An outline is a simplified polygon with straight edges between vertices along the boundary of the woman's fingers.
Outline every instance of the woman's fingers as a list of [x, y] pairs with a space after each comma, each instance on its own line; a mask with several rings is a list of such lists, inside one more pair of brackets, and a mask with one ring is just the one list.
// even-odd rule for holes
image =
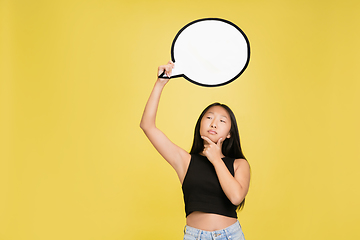
[[207, 137], [205, 136], [200, 136], [209, 144], [205, 144], [204, 147], [203, 154], [207, 157], [209, 161], [213, 163], [213, 162], [218, 160], [220, 159], [222, 155], [221, 150], [221, 143], [222, 138], [219, 139], [217, 144], [215, 143]]
[[158, 67], [158, 76], [160, 76], [165, 70], [165, 74], [170, 78], [171, 76], [172, 70], [174, 67], [174, 63], [171, 61], [169, 61], [166, 65], [162, 65]]
[[220, 138], [217, 143], [218, 146], [222, 146], [221, 145], [223, 141], [223, 140], [224, 139]]
[[217, 143], [214, 142], [207, 137], [206, 136], [202, 136], [200, 137], [206, 141], [211, 145], [211, 144], [216, 145], [220, 147], [221, 147], [223, 140], [223, 138], [220, 138], [217, 142]]
[[165, 71], [166, 75], [170, 78], [171, 76], [172, 70], [174, 67], [174, 63], [171, 61], [170, 60], [166, 66], [165, 64]]
[[201, 138], [208, 142], [210, 144], [215, 144], [215, 143], [211, 141], [208, 137], [204, 136], [201, 136]]
[[167, 65], [162, 65], [158, 67], [158, 76], [160, 76], [165, 70], [165, 66]]

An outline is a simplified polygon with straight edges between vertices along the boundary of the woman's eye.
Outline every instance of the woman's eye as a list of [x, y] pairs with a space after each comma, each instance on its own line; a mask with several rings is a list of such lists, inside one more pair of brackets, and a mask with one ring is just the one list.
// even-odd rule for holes
[[223, 120], [221, 120], [219, 121], [225, 123], [225, 121]]

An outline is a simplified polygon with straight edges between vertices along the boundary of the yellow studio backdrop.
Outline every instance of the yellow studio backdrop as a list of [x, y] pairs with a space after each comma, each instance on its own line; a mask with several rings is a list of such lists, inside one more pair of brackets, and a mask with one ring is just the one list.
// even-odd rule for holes
[[0, 240], [57, 240], [182, 239], [185, 217], [181, 188], [175, 172], [161, 157], [151, 145], [139, 127], [141, 115], [156, 78], [156, 68], [170, 59], [171, 43], [178, 30], [186, 24], [199, 18], [212, 17], [224, 18], [237, 24], [249, 37], [251, 49], [250, 64], [241, 77], [228, 85], [216, 88], [206, 88], [194, 85], [183, 79], [172, 79], [164, 90], [160, 104], [157, 123], [170, 139], [186, 150], [190, 149], [195, 123], [202, 109], [217, 100], [230, 106], [237, 116], [242, 146], [252, 168], [252, 180], [245, 207], [238, 215], [247, 240], [276, 239], [360, 239], [358, 225], [360, 221], [359, 160], [360, 132], [359, 121], [360, 85], [359, 72], [360, 58], [359, 1], [284, 1], [154, 1], [80, 0], [52, 1], [0, 0]]

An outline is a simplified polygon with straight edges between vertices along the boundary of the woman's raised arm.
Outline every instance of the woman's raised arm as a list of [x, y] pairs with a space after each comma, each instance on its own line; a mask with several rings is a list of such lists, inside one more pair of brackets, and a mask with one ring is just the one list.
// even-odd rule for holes
[[[147, 129], [155, 127], [156, 115], [161, 94], [163, 89], [169, 80], [170, 79], [158, 78], [145, 107], [141, 121], [140, 126], [145, 132]], [[164, 72], [165, 71], [166, 76], [170, 76], [174, 65], [173, 63], [169, 61], [167, 65], [163, 65], [158, 67], [158, 76]]]
[[[150, 141], [156, 149], [173, 168], [174, 168], [178, 175], [181, 182], [182, 182], [186, 172], [190, 159], [190, 154], [170, 141], [165, 134], [156, 127], [156, 116], [161, 94], [164, 87], [168, 83], [169, 79], [158, 78], [156, 82], [145, 107], [141, 121], [140, 126]], [[158, 76], [164, 72], [167, 76], [171, 75], [172, 68], [174, 67], [174, 63], [170, 62], [167, 65], [163, 65], [158, 68]]]

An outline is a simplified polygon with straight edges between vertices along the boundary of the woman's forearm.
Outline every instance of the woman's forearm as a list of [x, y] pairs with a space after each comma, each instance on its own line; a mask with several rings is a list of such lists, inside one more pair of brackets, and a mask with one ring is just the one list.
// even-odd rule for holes
[[155, 84], [153, 89], [148, 100], [143, 113], [140, 125], [141, 128], [145, 131], [147, 128], [156, 127], [155, 120], [156, 122], [156, 116], [161, 94], [163, 89], [166, 84], [166, 82], [162, 82], [162, 81], [158, 79]]
[[241, 203], [245, 196], [247, 192], [241, 185], [232, 175], [227, 168], [223, 161], [221, 159], [213, 164], [216, 172], [221, 186], [225, 194], [228, 198], [234, 205], [238, 205]]
[[[142, 118], [140, 124], [140, 126], [144, 131], [149, 128], [156, 127], [155, 120], [156, 122], [156, 115], [160, 98], [163, 89], [169, 80], [169, 78], [160, 78], [158, 77], [153, 89], [148, 100], [144, 110]], [[162, 65], [158, 67], [158, 76], [164, 73], [169, 77], [171, 76], [171, 73], [174, 66], [174, 62], [170, 61], [165, 65]]]

